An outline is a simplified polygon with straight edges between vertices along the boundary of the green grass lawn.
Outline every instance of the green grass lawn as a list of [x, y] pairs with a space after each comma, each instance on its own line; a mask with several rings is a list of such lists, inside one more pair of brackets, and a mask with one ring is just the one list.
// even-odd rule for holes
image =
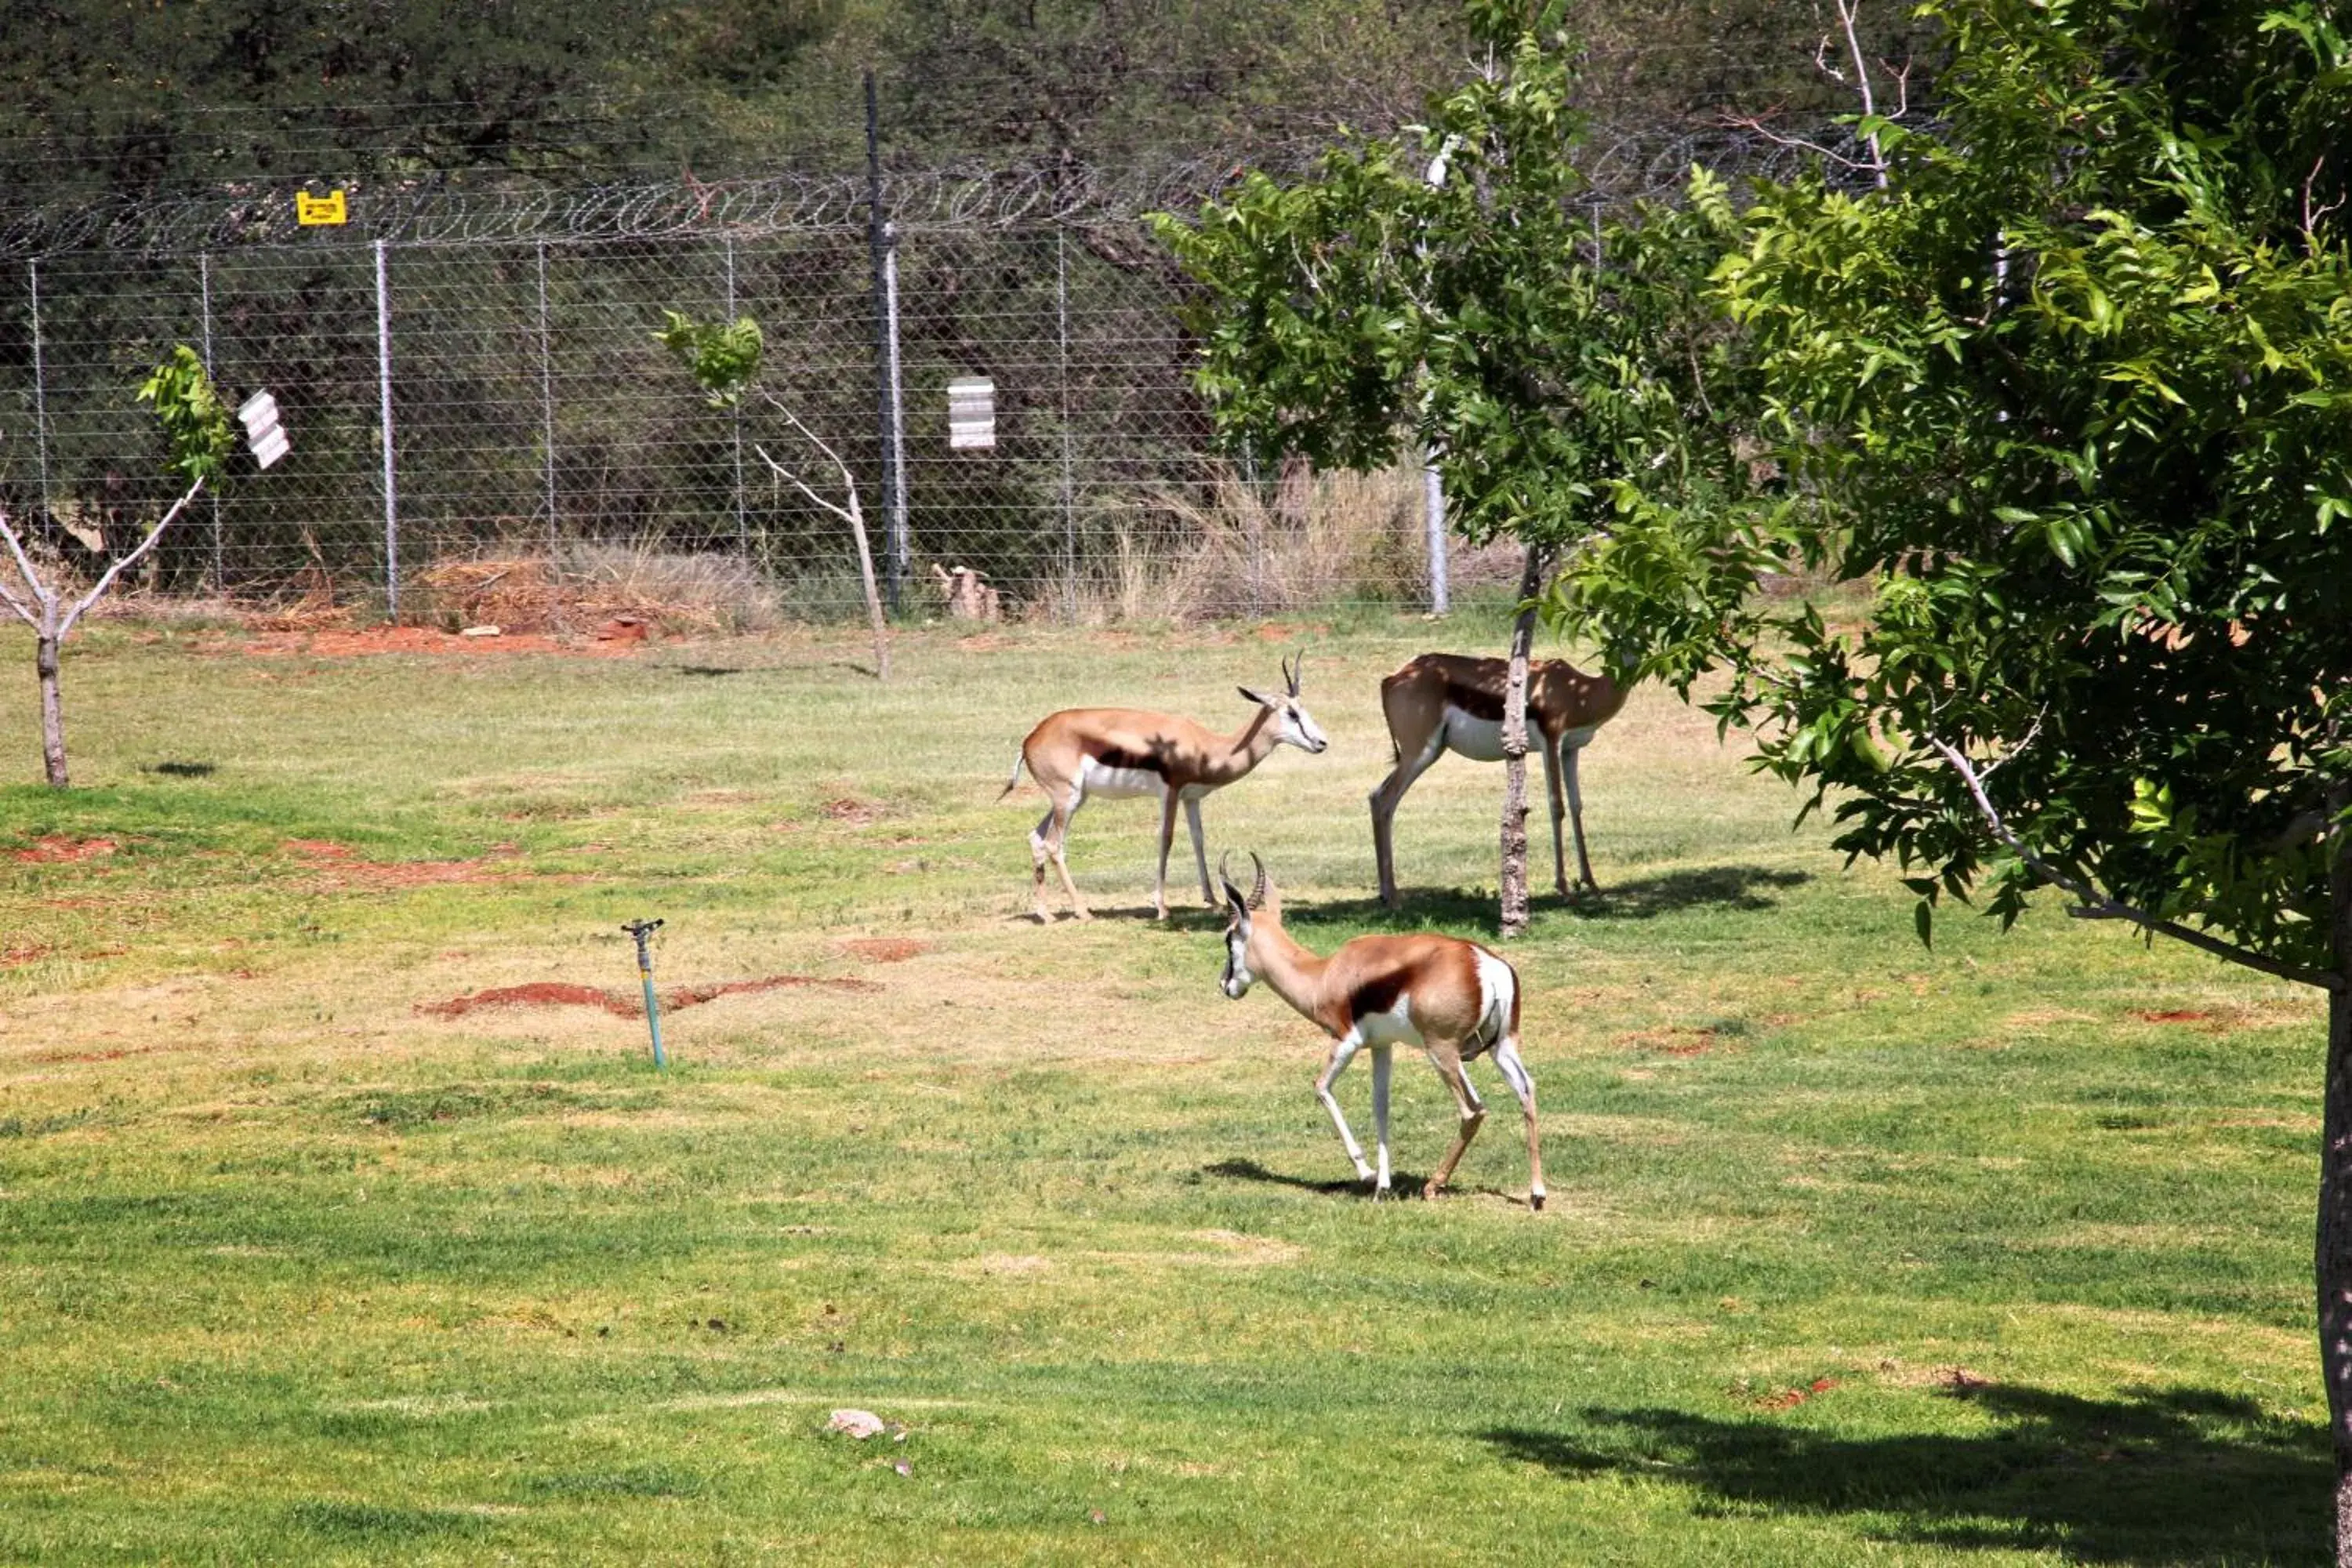
[[[1365, 795], [1388, 767], [1377, 678], [1422, 647], [1500, 646], [1496, 622], [1371, 621], [1271, 632], [904, 634], [881, 687], [851, 634], [664, 645], [630, 658], [257, 657], [226, 632], [98, 624], [67, 655], [73, 793], [39, 787], [27, 642], [0, 636], [18, 685], [0, 734], [0, 1561], [154, 1562], [2318, 1563], [2331, 1481], [2309, 1283], [2321, 1019], [2315, 995], [2046, 910], [2008, 937], [1955, 912], [1923, 951], [1891, 868], [1843, 865], [1704, 718], [1645, 689], [1586, 755], [1587, 822], [1606, 896], [1574, 908], [1543, 897], [1519, 965], [1552, 1201], [1531, 1214], [1516, 1114], [1496, 1114], [1440, 1201], [1365, 1202], [1311, 1090], [1321, 1041], [1271, 994], [1220, 995], [1221, 921], [1197, 906], [1180, 829], [1170, 926], [1147, 920], [1154, 817], [1146, 803], [1097, 802], [1078, 816], [1069, 858], [1100, 920], [1027, 921], [1032, 787], [997, 800], [1022, 734], [1057, 706], [1135, 702], [1232, 725], [1299, 640], [1326, 755], [1284, 751], [1204, 809], [1212, 848], [1263, 853], [1303, 941], [1423, 926], [1491, 936], [1497, 769], [1441, 763], [1398, 816], [1403, 918], [1377, 910]], [[497, 987], [636, 988], [625, 919], [658, 916], [664, 989], [778, 980], [665, 1014], [670, 1071], [653, 1070], [643, 1021], [586, 1005], [441, 1007]], [[1399, 1061], [1394, 1157], [1410, 1190], [1446, 1147], [1452, 1109], [1433, 1072]], [[824, 1429], [842, 1405], [895, 1424], [863, 1444]], [[1369, 1072], [1360, 1064], [1340, 1096], [1369, 1139]]]

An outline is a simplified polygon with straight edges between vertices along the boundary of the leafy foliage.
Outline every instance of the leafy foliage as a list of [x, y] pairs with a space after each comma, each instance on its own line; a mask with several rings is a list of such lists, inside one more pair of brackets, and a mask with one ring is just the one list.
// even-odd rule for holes
[[758, 321], [747, 315], [730, 322], [703, 322], [672, 310], [664, 310], [665, 326], [652, 336], [672, 353], [703, 388], [713, 407], [734, 407], [757, 377], [765, 343]]
[[229, 415], [195, 351], [183, 342], [158, 366], [140, 387], [138, 400], [152, 403], [165, 433], [171, 454], [167, 468], [191, 483], [217, 479], [236, 443]]
[[[1534, 545], [1617, 552], [1627, 572], [1660, 553], [1680, 559], [1692, 537], [1682, 514], [1696, 508], [1711, 521], [1745, 483], [1721, 393], [1736, 374], [1731, 341], [1702, 294], [1706, 264], [1733, 215], [1720, 185], [1703, 179], [1689, 207], [1599, 218], [1575, 165], [1574, 42], [1561, 27], [1562, 5], [1545, 5], [1528, 23], [1522, 6], [1480, 0], [1470, 10], [1495, 64], [1429, 106], [1428, 121], [1401, 138], [1368, 141], [1327, 155], [1313, 178], [1289, 186], [1257, 174], [1189, 226], [1163, 216], [1158, 229], [1208, 292], [1195, 324], [1206, 346], [1201, 382], [1226, 440], [1259, 451], [1299, 451], [1322, 465], [1374, 468], [1413, 448], [1428, 454], [1447, 485], [1453, 526], [1476, 543], [1508, 535]], [[1687, 680], [1722, 618], [1700, 586], [1692, 615], [1669, 624], [1615, 620], [1612, 663], [1622, 673], [1645, 666]], [[1709, 581], [1702, 572], [1676, 574], [1685, 588]]]
[[[2308, 975], [2331, 969], [2327, 863], [2352, 816], [2352, 288], [2344, 220], [2347, 169], [2325, 136], [2352, 104], [2352, 52], [2320, 8], [1946, 0], [1930, 7], [1955, 40], [1948, 132], [1927, 137], [1878, 125], [1895, 166], [1885, 195], [1851, 195], [1815, 181], [1761, 191], [1718, 285], [1755, 342], [1777, 430], [1817, 507], [1780, 519], [1808, 562], [1866, 587], [1872, 598], [1858, 627], [1805, 610], [1784, 620], [1779, 651], [1748, 659], [1716, 710], [1727, 720], [1764, 724], [1764, 764], [1836, 805], [1840, 847], [1914, 868], [1923, 935], [1939, 899], [1987, 885], [1990, 912], [2013, 921], [2035, 886], [2057, 882], [2083, 901], [2235, 943], [2231, 956]], [[1644, 613], [1638, 595], [1608, 614]]]

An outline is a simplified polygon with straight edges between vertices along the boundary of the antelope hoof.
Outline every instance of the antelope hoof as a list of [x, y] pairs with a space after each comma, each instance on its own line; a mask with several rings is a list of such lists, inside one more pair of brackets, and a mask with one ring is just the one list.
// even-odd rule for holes
[[1421, 1194], [1424, 1201], [1434, 1201], [1443, 1190], [1443, 1184], [1433, 1179], [1425, 1183]]
[[1545, 1194], [1540, 1189], [1531, 1192], [1529, 1198], [1529, 1205], [1531, 1211], [1541, 1212], [1545, 1205]]

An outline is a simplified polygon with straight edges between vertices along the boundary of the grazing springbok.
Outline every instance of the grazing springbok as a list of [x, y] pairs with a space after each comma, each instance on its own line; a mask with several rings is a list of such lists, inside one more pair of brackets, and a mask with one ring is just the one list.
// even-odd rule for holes
[[1049, 808], [1031, 835], [1036, 919], [1050, 921], [1045, 900], [1045, 865], [1051, 858], [1078, 920], [1091, 918], [1066, 865], [1065, 846], [1070, 819], [1087, 797], [1158, 796], [1162, 805], [1154, 897], [1154, 918], [1166, 919], [1165, 882], [1176, 815], [1181, 802], [1195, 852], [1202, 899], [1212, 908], [1218, 902], [1210, 884], [1200, 813], [1202, 797], [1248, 774], [1281, 743], [1317, 754], [1329, 743], [1299, 701], [1303, 653], [1296, 664], [1285, 660], [1286, 696], [1275, 699], [1242, 687], [1241, 695], [1259, 709], [1237, 735], [1222, 737], [1188, 719], [1151, 711], [1122, 709], [1076, 709], [1055, 712], [1027, 735], [1001, 799], [1017, 786], [1024, 764], [1049, 798]]
[[[1381, 698], [1397, 765], [1370, 796], [1381, 900], [1391, 908], [1397, 905], [1392, 826], [1395, 811], [1415, 779], [1449, 750], [1475, 762], [1500, 762], [1507, 663], [1502, 658], [1430, 653], [1416, 657], [1382, 680]], [[1628, 690], [1607, 675], [1587, 675], [1562, 660], [1533, 660], [1529, 666], [1527, 700], [1530, 749], [1542, 752], [1550, 810], [1557, 891], [1569, 894], [1561, 835], [1563, 780], [1582, 885], [1598, 890], [1586, 849], [1578, 773], [1578, 755], [1600, 727], [1622, 710]]]
[[[1255, 853], [1255, 886], [1247, 900], [1219, 867], [1230, 911], [1222, 986], [1228, 998], [1240, 999], [1259, 977], [1293, 1007], [1335, 1041], [1315, 1089], [1360, 1179], [1371, 1182], [1376, 1199], [1391, 1192], [1389, 1112], [1392, 1046], [1401, 1043], [1422, 1047], [1456, 1100], [1459, 1114], [1457, 1141], [1423, 1188], [1425, 1199], [1442, 1191], [1485, 1120], [1486, 1108], [1466, 1077], [1465, 1063], [1487, 1051], [1523, 1109], [1530, 1177], [1529, 1205], [1540, 1211], [1545, 1201], [1534, 1084], [1519, 1053], [1519, 984], [1509, 963], [1476, 943], [1432, 933], [1359, 936], [1323, 959], [1290, 938], [1282, 926], [1279, 897]], [[1371, 1051], [1377, 1166], [1368, 1164], [1331, 1089], [1359, 1049]]]

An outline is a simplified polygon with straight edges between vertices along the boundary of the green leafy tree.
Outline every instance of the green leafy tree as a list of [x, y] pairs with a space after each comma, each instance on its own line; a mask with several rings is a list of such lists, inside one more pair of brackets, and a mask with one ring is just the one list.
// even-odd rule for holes
[[91, 586], [78, 595], [42, 572], [12, 519], [0, 507], [0, 544], [5, 544], [15, 580], [0, 572], [0, 603], [34, 631], [46, 779], [50, 785], [62, 789], [69, 784], [59, 685], [62, 645], [89, 609], [148, 553], [206, 485], [218, 478], [235, 445], [228, 415], [194, 349], [181, 343], [140, 388], [139, 400], [153, 404], [169, 447], [168, 468], [188, 482], [186, 489], [132, 549], [113, 559]]
[[[1760, 726], [1762, 763], [1833, 808], [1842, 849], [1896, 860], [1907, 872], [1924, 939], [1942, 900], [1972, 898], [2006, 925], [2051, 889], [2081, 918], [2123, 921], [2326, 994], [2329, 1012], [2316, 1258], [2321, 1353], [2338, 1467], [2339, 1562], [2352, 1563], [2352, 285], [2346, 224], [2352, 49], [2320, 5], [2133, 0], [1934, 0], [1954, 53], [1934, 134], [1866, 119], [1886, 158], [1885, 189], [1850, 195], [1814, 180], [1760, 191], [1719, 286], [1758, 354], [1773, 418], [1812, 507], [1784, 518], [1804, 556], [1868, 593], [1858, 629], [1799, 609], [1750, 646], [1717, 711]], [[1636, 621], [1674, 580], [1639, 584], [1598, 556], [1553, 604], [1569, 626]]]
[[[1258, 173], [1191, 224], [1162, 217], [1158, 229], [1207, 293], [1196, 324], [1206, 353], [1200, 380], [1223, 436], [1259, 453], [1300, 452], [1320, 465], [1373, 469], [1419, 451], [1437, 468], [1450, 499], [1449, 524], [1474, 543], [1509, 537], [1528, 547], [1523, 598], [1530, 602], [1565, 552], [1613, 546], [1647, 555], [1684, 533], [1674, 518], [1703, 501], [1710, 518], [1741, 473], [1709, 382], [1729, 378], [1728, 344], [1700, 297], [1711, 235], [1734, 222], [1721, 186], [1702, 181], [1691, 207], [1598, 222], [1573, 160], [1580, 120], [1571, 107], [1577, 47], [1562, 27], [1563, 5], [1475, 0], [1469, 14], [1488, 51], [1488, 67], [1429, 105], [1426, 121], [1400, 138], [1368, 141], [1328, 154], [1312, 177], [1289, 184]], [[1502, 835], [1502, 924], [1507, 933], [1526, 925], [1525, 688], [1533, 614], [1522, 613], [1511, 641]], [[1696, 600], [1641, 627], [1617, 621], [1605, 657], [1621, 680], [1654, 671], [1686, 681], [1720, 612]]]

